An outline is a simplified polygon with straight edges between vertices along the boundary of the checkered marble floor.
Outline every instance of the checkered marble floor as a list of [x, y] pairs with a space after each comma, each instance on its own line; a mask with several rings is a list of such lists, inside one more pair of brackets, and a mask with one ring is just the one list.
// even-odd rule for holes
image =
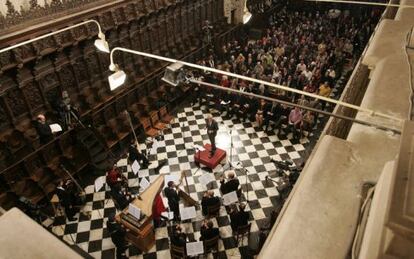
[[[227, 151], [227, 159], [232, 152], [232, 162], [243, 189], [243, 201], [248, 197], [248, 204], [247, 209], [250, 214], [251, 230], [252, 234], [257, 234], [259, 229], [267, 223], [272, 210], [281, 205], [278, 198], [279, 194], [274, 183], [266, 180], [266, 176], [275, 172], [276, 168], [271, 159], [279, 160], [292, 159], [296, 164], [300, 164], [310, 144], [309, 139], [293, 140], [290, 132], [287, 136], [282, 132], [279, 136], [274, 133], [266, 133], [251, 122], [241, 123], [234, 119], [223, 120], [218, 113], [212, 110], [212, 114], [219, 124], [219, 130], [216, 140], [217, 146]], [[142, 170], [138, 173], [151, 182], [160, 174], [178, 174], [184, 170], [189, 170], [187, 179], [190, 195], [199, 202], [207, 188], [198, 182], [200, 175], [210, 173], [197, 168], [194, 162], [194, 145], [202, 145], [209, 142], [204, 128], [206, 112], [198, 106], [184, 108], [178, 113], [174, 123], [168, 129], [164, 130], [164, 140], [159, 143], [156, 155], [151, 155], [150, 159], [152, 163], [148, 169]], [[107, 217], [117, 212], [108, 194], [103, 189], [99, 192], [94, 192], [94, 186], [87, 186], [86, 191], [86, 206], [82, 209], [88, 216], [78, 214], [78, 220], [74, 222], [66, 222], [62, 217], [58, 217], [51, 231], [71, 244], [75, 244], [95, 258], [115, 258], [115, 250], [107, 231], [106, 226]], [[218, 217], [213, 220], [214, 225], [219, 227], [221, 238], [217, 258], [248, 258], [247, 237], [239, 246], [233, 237], [230, 225], [230, 220], [223, 206]], [[166, 227], [156, 228], [156, 244], [148, 253], [143, 253], [133, 246], [128, 247], [127, 254], [130, 258], [170, 258], [168, 233]], [[197, 241], [200, 236], [200, 226], [203, 216], [198, 208], [197, 218], [182, 224], [185, 232], [191, 234]], [[118, 161], [118, 165], [129, 179], [129, 185], [138, 190], [138, 181], [125, 157]], [[217, 181], [212, 183], [216, 195], [220, 196], [219, 189], [219, 178], [229, 166], [229, 160], [216, 167], [213, 172]], [[233, 149], [231, 153], [231, 137], [233, 144]], [[169, 205], [164, 197], [164, 205]], [[141, 149], [146, 149], [145, 145], [141, 145]], [[211, 253], [207, 258], [212, 258]], [[278, 177], [272, 177], [275, 181]]]

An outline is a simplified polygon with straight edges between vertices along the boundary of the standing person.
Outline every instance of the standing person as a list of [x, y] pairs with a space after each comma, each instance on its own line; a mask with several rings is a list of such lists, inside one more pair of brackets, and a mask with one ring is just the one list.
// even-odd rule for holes
[[300, 130], [300, 127], [302, 123], [302, 114], [299, 108], [298, 107], [294, 107], [296, 108], [292, 109], [289, 115], [289, 125], [291, 128], [293, 136], [293, 138], [298, 138], [298, 130]]
[[40, 113], [37, 117], [35, 127], [39, 136], [40, 142], [41, 144], [45, 144], [52, 140], [53, 138], [53, 134], [51, 130], [50, 125], [47, 121], [46, 123], [46, 119], [45, 115], [41, 114]]
[[133, 138], [131, 141], [131, 143], [128, 149], [128, 159], [131, 164], [135, 161], [135, 160], [141, 164], [142, 168], [143, 169], [147, 169], [149, 164], [150, 164], [146, 156], [139, 151], [137, 145], [137, 144]]
[[[328, 98], [329, 98], [332, 90], [329, 85], [327, 80], [325, 83], [320, 85], [318, 93], [318, 95]], [[324, 110], [326, 106], [327, 102], [328, 101], [320, 101], [321, 105], [321, 109]]]
[[127, 232], [119, 223], [115, 222], [114, 217], [112, 214], [108, 219], [107, 224], [107, 229], [112, 241], [116, 247], [116, 258], [118, 259], [122, 259], [127, 258], [125, 252], [127, 248], [127, 243], [125, 239], [126, 233]]
[[179, 219], [179, 200], [180, 200], [174, 181], [170, 181], [167, 183], [167, 187], [164, 189], [164, 193], [165, 197], [167, 197], [170, 211], [173, 211], [174, 215], [174, 220], [178, 221]]
[[66, 216], [69, 221], [74, 221], [78, 219], [74, 217], [76, 213], [73, 202], [72, 197], [70, 193], [67, 189], [67, 187], [63, 180], [61, 180], [58, 185], [56, 191], [56, 193], [62, 206], [64, 207], [64, 209]]
[[211, 145], [211, 149], [209, 157], [210, 158], [214, 156], [216, 150], [215, 139], [218, 129], [218, 123], [213, 119], [212, 115], [209, 114], [207, 118], [207, 132]]

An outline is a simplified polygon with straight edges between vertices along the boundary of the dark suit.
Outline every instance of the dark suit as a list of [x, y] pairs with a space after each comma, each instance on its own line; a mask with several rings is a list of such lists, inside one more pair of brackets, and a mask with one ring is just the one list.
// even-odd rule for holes
[[128, 149], [128, 151], [129, 155], [128, 158], [131, 164], [132, 163], [133, 163], [136, 159], [140, 164], [142, 160], [142, 164], [144, 167], [148, 166], [149, 162], [146, 156], [139, 152], [135, 146], [134, 145], [130, 145]]
[[201, 238], [200, 236], [200, 241], [203, 240], [208, 240], [213, 238], [217, 236], [219, 236], [219, 229], [217, 228], [209, 228], [202, 226], [200, 230]]
[[174, 218], [177, 219], [179, 218], [179, 201], [180, 199], [177, 192], [174, 188], [167, 187], [164, 189], [164, 193], [165, 197], [167, 197], [170, 210], [174, 212]]
[[73, 220], [73, 217], [75, 214], [76, 213], [73, 207], [73, 202], [72, 197], [68, 190], [67, 190], [62, 187], [62, 190], [59, 186], [56, 190], [56, 193], [58, 197], [61, 204], [64, 208], [66, 216], [69, 220]]
[[35, 127], [39, 136], [39, 139], [41, 144], [45, 144], [52, 140], [53, 139], [53, 135], [49, 125], [48, 123], [43, 124], [37, 121], [36, 120]]
[[129, 201], [126, 196], [122, 193], [121, 188], [117, 187], [114, 187], [113, 189], [112, 187], [109, 193], [112, 198], [116, 203], [119, 207], [118, 209], [122, 210], [126, 208], [129, 204]]
[[229, 192], [236, 191], [236, 193], [240, 184], [238, 179], [235, 178], [233, 179], [226, 182], [225, 183], [223, 179], [221, 182], [220, 191], [224, 194], [231, 193]]
[[203, 197], [201, 202], [202, 210], [203, 215], [207, 215], [208, 211], [207, 209], [208, 207], [216, 205], [220, 203], [220, 199], [217, 197]]
[[238, 211], [240, 212], [235, 212], [231, 214], [230, 213], [231, 227], [233, 231], [236, 231], [238, 227], [248, 225], [249, 215], [247, 212], [243, 211]]
[[125, 229], [122, 228], [121, 225], [115, 222], [109, 222], [108, 220], [107, 225], [107, 229], [112, 241], [116, 247], [116, 257], [117, 259], [122, 258], [122, 254], [124, 254], [127, 248], [127, 245], [125, 239], [126, 233]]
[[215, 151], [216, 151], [215, 138], [217, 134], [218, 128], [218, 124], [213, 118], [210, 123], [207, 120], [207, 132], [211, 145], [211, 155], [214, 155]]

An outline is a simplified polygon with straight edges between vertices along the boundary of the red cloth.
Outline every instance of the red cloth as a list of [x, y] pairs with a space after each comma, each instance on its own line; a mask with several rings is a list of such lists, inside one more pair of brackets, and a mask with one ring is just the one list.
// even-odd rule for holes
[[166, 209], [164, 205], [163, 201], [160, 194], [159, 194], [155, 197], [153, 207], [153, 218], [157, 220], [160, 218], [162, 212], [166, 211]]

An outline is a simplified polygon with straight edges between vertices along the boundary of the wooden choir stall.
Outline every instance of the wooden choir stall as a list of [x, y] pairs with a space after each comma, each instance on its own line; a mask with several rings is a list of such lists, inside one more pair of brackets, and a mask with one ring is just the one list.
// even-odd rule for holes
[[160, 175], [151, 185], [140, 194], [140, 198], [135, 198], [131, 203], [141, 210], [141, 215], [140, 219], [135, 218], [135, 217], [128, 213], [128, 208], [126, 208], [120, 213], [116, 217], [116, 221], [122, 224], [125, 228], [129, 230], [127, 233], [127, 240], [142, 251], [146, 251], [150, 250], [155, 243], [155, 235], [153, 223], [153, 212], [154, 202], [157, 197], [160, 193], [164, 185], [164, 176]]

